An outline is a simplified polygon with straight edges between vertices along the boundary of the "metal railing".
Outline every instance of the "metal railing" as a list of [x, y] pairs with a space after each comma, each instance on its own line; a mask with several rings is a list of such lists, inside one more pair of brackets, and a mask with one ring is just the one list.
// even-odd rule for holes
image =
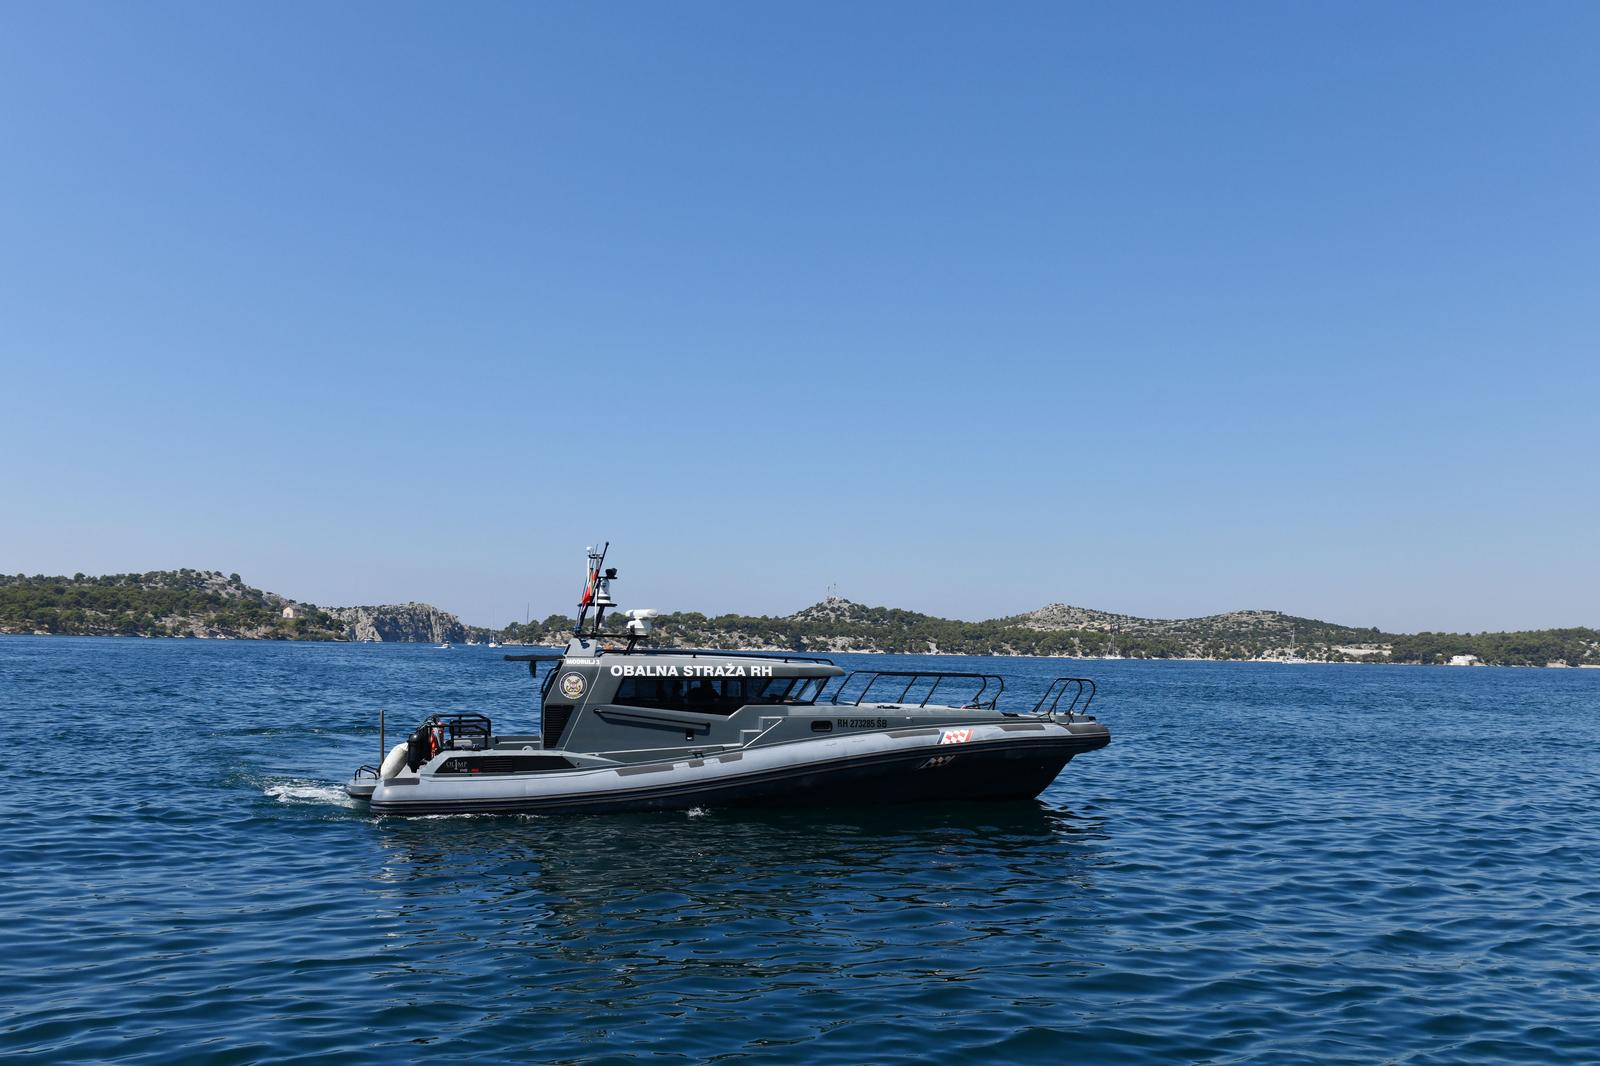
[[[791, 663], [833, 665], [832, 660], [827, 657], [798, 654], [791, 655], [775, 652], [735, 651], [711, 649], [682, 649], [667, 647], [658, 648], [635, 648], [626, 650], [626, 654], [637, 655], [680, 656], [695, 658], [720, 658], [724, 657], [767, 660]], [[618, 649], [620, 654], [624, 649]]]
[[[998, 675], [937, 671], [893, 671], [859, 670], [846, 675], [834, 692], [830, 702], [835, 705], [843, 703], [858, 706], [867, 701], [870, 692], [884, 679], [905, 680], [898, 696], [890, 699], [879, 698], [871, 702], [906, 704], [912, 702], [913, 689], [923, 682], [930, 682], [926, 693], [917, 693], [923, 697], [916, 705], [922, 708], [930, 704], [941, 684], [948, 680], [959, 679], [979, 682], [977, 692], [957, 706], [975, 709], [994, 709], [1005, 688], [1004, 679]], [[854, 700], [841, 699], [856, 677], [867, 677], [866, 681]], [[991, 683], [995, 686], [993, 695], [987, 695]]]
[[[617, 654], [669, 656], [681, 656], [695, 658], [731, 658], [762, 659], [794, 663], [812, 663], [833, 666], [832, 660], [824, 656], [772, 652], [738, 651], [707, 649], [685, 649], [666, 647], [613, 649]], [[564, 653], [552, 654], [508, 655], [502, 657], [507, 661], [528, 661], [532, 670], [541, 662], [560, 661], [565, 657]], [[613, 636], [616, 634], [602, 634], [602, 636]]]
[[[1095, 682], [1089, 678], [1059, 677], [1052, 680], [1031, 713], [1038, 717], [1053, 717], [1057, 714], [1086, 714], [1096, 692]], [[1072, 695], [1068, 707], [1063, 710], [1059, 708], [1060, 701], [1070, 691]], [[1083, 704], [1079, 708], [1080, 698]]]
[[446, 713], [434, 713], [424, 723], [424, 727], [442, 726], [444, 732], [442, 748], [454, 747], [457, 741], [465, 741], [474, 747], [488, 747], [492, 737], [492, 720], [485, 715], [474, 713]]

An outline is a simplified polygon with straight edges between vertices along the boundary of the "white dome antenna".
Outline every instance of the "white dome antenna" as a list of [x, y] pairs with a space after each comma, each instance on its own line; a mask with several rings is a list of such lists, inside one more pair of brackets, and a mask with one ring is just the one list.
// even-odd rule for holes
[[624, 612], [624, 616], [627, 620], [626, 628], [630, 637], [637, 638], [649, 635], [653, 629], [652, 620], [658, 616], [659, 612], [654, 609], [631, 609]]

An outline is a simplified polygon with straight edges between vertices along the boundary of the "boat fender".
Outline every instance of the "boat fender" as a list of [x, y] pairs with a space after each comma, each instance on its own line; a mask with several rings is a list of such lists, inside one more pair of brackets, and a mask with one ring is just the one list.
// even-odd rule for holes
[[379, 775], [381, 780], [387, 781], [393, 778], [407, 762], [409, 744], [402, 742], [394, 746], [382, 762]]
[[407, 765], [412, 771], [416, 771], [428, 758], [427, 743], [424, 737], [424, 730], [420, 728], [409, 736]]

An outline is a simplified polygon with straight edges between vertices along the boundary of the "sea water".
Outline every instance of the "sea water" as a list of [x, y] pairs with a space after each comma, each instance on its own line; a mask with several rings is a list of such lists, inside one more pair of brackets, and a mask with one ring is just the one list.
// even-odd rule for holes
[[533, 691], [525, 669], [486, 648], [0, 637], [0, 706], [6, 755], [0, 840], [0, 1058], [7, 1062], [493, 1061], [1128, 1062], [1551, 1062], [1600, 1058], [1600, 671], [838, 656], [842, 664], [1000, 672], [1010, 678], [1003, 706], [1027, 708], [1054, 674], [1086, 674], [1100, 681], [1094, 711], [1114, 732], [1112, 746], [1077, 758], [1037, 803], [859, 807], [770, 812], [706, 809], [646, 815], [376, 819], [345, 798], [342, 784], [356, 764], [378, 761], [377, 711], [387, 710], [391, 744], [432, 710], [483, 711], [505, 732], [533, 729]]

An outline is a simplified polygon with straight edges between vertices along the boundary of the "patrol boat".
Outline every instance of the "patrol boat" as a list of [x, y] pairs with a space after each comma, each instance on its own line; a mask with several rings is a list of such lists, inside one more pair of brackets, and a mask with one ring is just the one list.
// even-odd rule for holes
[[844, 670], [824, 657], [643, 647], [657, 611], [627, 610], [622, 633], [602, 630], [617, 569], [604, 567], [608, 545], [588, 554], [587, 578], [576, 627], [564, 653], [505, 655], [507, 661], [526, 663], [540, 697], [539, 733], [497, 733], [490, 718], [479, 713], [435, 713], [385, 755], [380, 766], [362, 766], [347, 785], [348, 794], [383, 815], [604, 812], [733, 806], [779, 806], [947, 800], [1025, 800], [1042, 793], [1074, 756], [1109, 744], [1109, 730], [1087, 713], [1096, 691], [1087, 678], [1057, 677], [1029, 709], [1001, 709], [1005, 680], [993, 674], [942, 671]]

